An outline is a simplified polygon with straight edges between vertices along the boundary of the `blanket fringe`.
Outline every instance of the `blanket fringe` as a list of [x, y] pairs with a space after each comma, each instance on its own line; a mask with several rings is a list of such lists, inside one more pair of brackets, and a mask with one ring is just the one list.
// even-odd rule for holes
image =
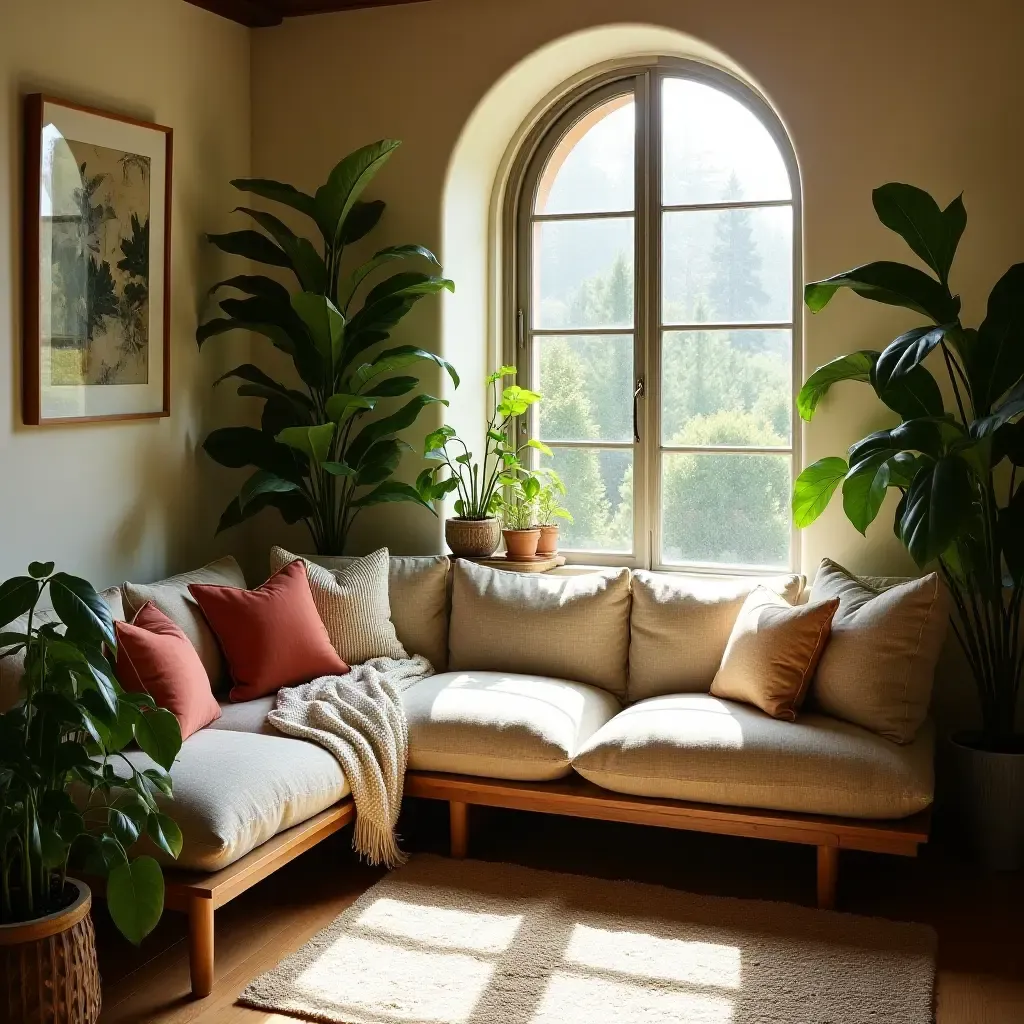
[[362, 816], [357, 813], [352, 843], [354, 850], [371, 866], [382, 865], [390, 870], [402, 866], [409, 860], [408, 855], [400, 849], [394, 831], [386, 826]]

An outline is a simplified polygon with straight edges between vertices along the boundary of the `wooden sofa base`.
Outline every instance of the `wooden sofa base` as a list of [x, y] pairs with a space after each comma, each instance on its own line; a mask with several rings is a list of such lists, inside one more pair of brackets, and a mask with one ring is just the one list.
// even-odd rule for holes
[[468, 805], [487, 806], [798, 843], [817, 846], [817, 907], [828, 910], [835, 907], [840, 849], [850, 849], [914, 857], [929, 835], [930, 810], [899, 821], [878, 821], [797, 814], [631, 796], [605, 790], [576, 775], [552, 782], [535, 783], [488, 779], [411, 770], [406, 777], [405, 795], [449, 801], [451, 855], [460, 858], [468, 853]]
[[[188, 943], [191, 986], [194, 998], [203, 998], [211, 994], [215, 977], [215, 911], [228, 902], [355, 819], [354, 801], [349, 798], [303, 822], [279, 834], [224, 869], [213, 873], [165, 869], [165, 908], [186, 913], [188, 917]], [[102, 894], [102, 885], [90, 880], [93, 890]]]

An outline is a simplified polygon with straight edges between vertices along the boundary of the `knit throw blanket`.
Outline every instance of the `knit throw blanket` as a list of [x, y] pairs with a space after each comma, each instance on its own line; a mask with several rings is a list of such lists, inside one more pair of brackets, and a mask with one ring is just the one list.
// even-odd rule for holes
[[356, 811], [353, 846], [371, 865], [399, 866], [408, 859], [399, 848], [394, 830], [401, 807], [408, 752], [408, 728], [399, 693], [433, 672], [429, 662], [420, 655], [406, 661], [380, 657], [355, 666], [346, 676], [324, 676], [306, 684], [279, 690], [275, 709], [268, 714], [267, 721], [284, 734], [320, 744], [336, 757], [349, 783]]

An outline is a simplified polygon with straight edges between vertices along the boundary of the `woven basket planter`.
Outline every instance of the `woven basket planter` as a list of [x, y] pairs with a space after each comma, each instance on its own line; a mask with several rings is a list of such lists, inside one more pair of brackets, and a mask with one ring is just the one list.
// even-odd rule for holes
[[445, 536], [449, 547], [456, 557], [473, 558], [486, 558], [493, 554], [497, 548], [501, 539], [500, 522], [495, 518], [477, 520], [450, 518], [445, 522]]
[[95, 1024], [101, 1013], [101, 992], [91, 915], [91, 892], [83, 882], [68, 879], [78, 890], [78, 897], [72, 905], [61, 911], [32, 921], [0, 926], [0, 1024]]

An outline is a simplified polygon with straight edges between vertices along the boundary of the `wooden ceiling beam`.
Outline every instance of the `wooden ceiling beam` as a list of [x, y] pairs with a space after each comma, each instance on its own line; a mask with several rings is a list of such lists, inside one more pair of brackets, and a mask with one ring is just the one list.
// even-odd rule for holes
[[403, 4], [429, 2], [429, 0], [186, 0], [194, 5], [249, 27], [268, 27], [281, 24], [284, 18], [315, 14]]

